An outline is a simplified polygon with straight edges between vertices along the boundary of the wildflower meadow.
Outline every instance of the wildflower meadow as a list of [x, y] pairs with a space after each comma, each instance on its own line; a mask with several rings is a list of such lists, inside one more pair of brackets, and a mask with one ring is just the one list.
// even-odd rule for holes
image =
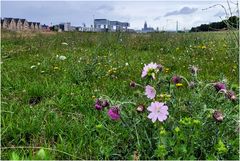
[[39, 160], [46, 159], [56, 160], [60, 159], [71, 160], [89, 159], [96, 160], [239, 160], [239, 79], [239, 62], [238, 45], [229, 32], [170, 33], [166, 32], [142, 34], [130, 33], [90, 33], [70, 32], [49, 34], [35, 33], [30, 35], [2, 30], [1, 41], [1, 159], [24, 160], [35, 159]]

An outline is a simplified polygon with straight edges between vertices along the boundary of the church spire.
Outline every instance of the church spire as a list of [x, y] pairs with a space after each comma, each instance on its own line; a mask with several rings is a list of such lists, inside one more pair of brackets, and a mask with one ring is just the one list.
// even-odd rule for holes
[[144, 29], [148, 28], [147, 27], [147, 22], [145, 21], [144, 25]]

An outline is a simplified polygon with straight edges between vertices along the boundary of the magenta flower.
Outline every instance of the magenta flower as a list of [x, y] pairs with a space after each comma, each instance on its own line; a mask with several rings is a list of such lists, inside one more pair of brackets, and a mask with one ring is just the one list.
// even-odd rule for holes
[[156, 92], [156, 91], [152, 86], [148, 85], [145, 87], [145, 94], [147, 97], [147, 98], [151, 99], [155, 98]]
[[156, 78], [155, 75], [159, 70], [159, 66], [155, 63], [151, 62], [151, 63], [147, 65], [145, 63], [145, 65], [142, 71], [142, 76], [141, 74], [142, 78], [147, 76], [151, 76], [154, 80]]
[[214, 86], [217, 92], [221, 90], [226, 90], [226, 85], [224, 83], [218, 82], [217, 84], [216, 82]]
[[108, 111], [108, 113], [109, 117], [113, 120], [117, 120], [120, 119], [120, 111], [118, 107], [116, 106], [111, 107]]
[[105, 107], [109, 106], [109, 102], [107, 100], [103, 100], [97, 99], [96, 98], [95, 107], [97, 110], [101, 110]]
[[150, 106], [146, 109], [151, 112], [148, 116], [148, 118], [152, 120], [153, 124], [157, 119], [161, 122], [162, 122], [167, 119], [167, 115], [169, 114], [168, 111], [168, 106], [164, 105], [164, 103], [160, 102], [155, 101], [157, 102], [153, 102], [152, 101], [151, 106]]
[[179, 76], [173, 76], [172, 78], [172, 82], [175, 84], [182, 82], [181, 81], [181, 77]]

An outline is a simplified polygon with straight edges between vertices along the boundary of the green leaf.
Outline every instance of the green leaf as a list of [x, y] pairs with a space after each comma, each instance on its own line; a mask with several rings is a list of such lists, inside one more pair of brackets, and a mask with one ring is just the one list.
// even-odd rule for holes
[[20, 157], [18, 156], [19, 155], [14, 152], [12, 152], [11, 159], [9, 160], [20, 160]]
[[42, 159], [46, 159], [46, 154], [44, 150], [45, 149], [40, 149], [37, 154], [38, 157]]

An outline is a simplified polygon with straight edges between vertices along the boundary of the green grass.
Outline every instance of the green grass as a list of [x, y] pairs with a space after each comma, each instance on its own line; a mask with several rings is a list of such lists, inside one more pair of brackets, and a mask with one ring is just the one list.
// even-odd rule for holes
[[[31, 37], [15, 36], [18, 34], [2, 31], [1, 52], [1, 132], [2, 159], [104, 159], [135, 159], [137, 154], [142, 159], [238, 159], [238, 103], [220, 99], [214, 90], [210, 88], [200, 96], [193, 96], [187, 88], [176, 90], [168, 121], [162, 124], [158, 123], [153, 124], [147, 117], [147, 112], [140, 114], [136, 112], [136, 105], [123, 105], [124, 110], [121, 112], [126, 123], [122, 121], [112, 121], [107, 115], [107, 110], [99, 111], [94, 109], [95, 98], [105, 95], [116, 101], [130, 101], [138, 104], [142, 103], [147, 107], [149, 103], [146, 98], [139, 95], [140, 89], [130, 89], [129, 84], [132, 79], [141, 84], [145, 84], [145, 80], [141, 78], [141, 71], [144, 65], [153, 62], [159, 63], [171, 70], [166, 74], [170, 77], [175, 74], [182, 75], [188, 79], [192, 78], [188, 68], [191, 64], [200, 67], [198, 78], [203, 84], [217, 82], [226, 79], [228, 88], [234, 90], [238, 95], [238, 48], [228, 32], [196, 33], [164, 33], [142, 34], [114, 33], [59, 33], [52, 35], [37, 34]], [[216, 123], [208, 112], [202, 112], [205, 109], [221, 109], [226, 115], [222, 123]], [[198, 119], [202, 125], [187, 125], [179, 123], [181, 119]], [[228, 152], [220, 152], [218, 139], [222, 141], [227, 148]], [[67, 60], [58, 60], [57, 55], [65, 55]], [[178, 126], [182, 131], [179, 135], [174, 130]], [[39, 152], [40, 147], [49, 148]], [[62, 41], [69, 45], [61, 45]], [[186, 105], [186, 102], [191, 102], [191, 105]], [[197, 128], [199, 133], [193, 133]], [[4, 34], [11, 34], [5, 38]], [[31, 69], [33, 65], [37, 66]]]

